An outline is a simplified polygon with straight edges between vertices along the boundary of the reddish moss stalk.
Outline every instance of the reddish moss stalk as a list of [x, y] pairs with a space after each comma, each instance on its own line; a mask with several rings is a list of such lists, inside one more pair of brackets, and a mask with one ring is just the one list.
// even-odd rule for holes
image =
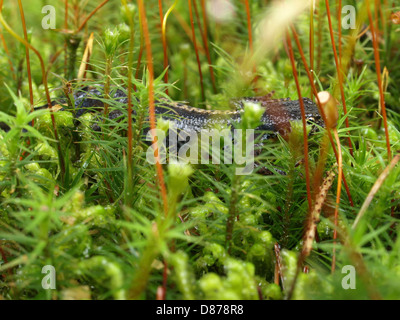
[[[329, 5], [329, 0], [325, 0], [326, 7], [329, 26], [330, 35], [332, 47], [334, 54], [336, 68], [337, 72], [340, 91], [343, 109], [345, 116], [345, 120], [346, 128], [349, 128], [349, 121], [347, 116], [348, 112], [347, 111], [347, 107], [344, 93], [343, 82], [343, 77], [342, 72], [341, 65], [339, 61], [335, 43], [331, 18], [330, 6]], [[348, 132], [348, 142], [350, 153], [353, 157], [353, 149], [351, 140], [350, 136], [350, 132]]]
[[206, 55], [209, 66], [211, 80], [213, 88], [214, 93], [218, 92], [217, 91], [215, 78], [214, 71], [212, 66], [212, 62], [210, 53], [209, 49], [208, 40], [207, 27], [206, 25], [207, 21], [204, 1], [202, 1], [203, 21], [204, 26], [201, 25], [199, 14], [197, 6], [196, 0], [193, 0], [197, 22], [198, 22], [200, 32], [205, 50]]
[[333, 243], [334, 247], [333, 248], [333, 252], [331, 268], [332, 274], [335, 270], [336, 264], [336, 241], [338, 233], [337, 234], [338, 220], [339, 210], [340, 206], [341, 188], [342, 176], [343, 172], [342, 167], [342, 154], [339, 136], [338, 133], [337, 128], [333, 129], [338, 149], [339, 154], [338, 167], [339, 165], [338, 174], [338, 182], [336, 198], [336, 203], [334, 215], [334, 231], [333, 238], [334, 242]]
[[247, 0], [245, 0], [246, 13], [247, 21], [248, 34], [249, 44], [250, 50], [253, 51], [253, 40], [252, 31], [251, 18], [251, 14], [250, 10], [249, 1]]
[[[151, 44], [147, 21], [145, 8], [144, 5], [143, 0], [138, 0], [138, 4], [141, 17], [141, 22], [143, 27], [143, 31], [146, 50], [147, 62], [149, 77], [148, 92], [149, 90], [149, 111], [150, 129], [155, 131], [156, 127], [155, 107], [154, 94], [154, 70], [152, 53], [151, 48]], [[160, 161], [156, 138], [154, 134], [152, 134], [152, 142], [155, 147], [156, 167], [157, 177], [159, 186], [161, 191], [161, 195], [163, 203], [164, 212], [167, 217], [168, 213], [168, 209], [167, 194], [164, 178], [162, 166]]]
[[[68, 37], [65, 37], [64, 48], [64, 76], [68, 75], [67, 74], [68, 58]], [[64, 26], [64, 31], [66, 32], [68, 29], [68, 14], [69, 4], [69, 0], [65, 0], [65, 7]]]
[[[296, 31], [293, 25], [291, 28], [294, 38], [302, 59], [304, 67], [306, 71], [311, 86], [318, 105], [319, 110], [323, 119], [324, 123], [327, 123], [327, 119], [324, 111], [321, 106], [321, 103], [319, 99], [317, 91], [306, 60], [304, 54], [303, 50]], [[335, 155], [337, 161], [339, 161], [339, 156], [331, 133], [328, 129], [327, 133]], [[350, 192], [347, 182], [343, 174], [343, 181], [349, 201], [352, 208], [354, 205]], [[314, 180], [319, 181], [317, 176], [319, 172], [316, 172], [316, 176]], [[319, 174], [322, 176], [322, 173]]]
[[[158, 247], [159, 236], [164, 234], [164, 230], [158, 230], [158, 226], [154, 224], [151, 236], [148, 240], [147, 246], [141, 257], [138, 270], [132, 282], [132, 286], [129, 293], [129, 299], [138, 299], [146, 287], [151, 271], [151, 265], [159, 252]], [[154, 70], [152, 58], [151, 44], [150, 40], [145, 8], [143, 0], [137, 0], [139, 9], [139, 13], [141, 17], [141, 21], [146, 48], [147, 62], [149, 74], [149, 81], [148, 85], [149, 95], [149, 106], [150, 128], [152, 130], [156, 128], [155, 108], [154, 97]], [[161, 165], [154, 131], [151, 131], [152, 133], [152, 139], [156, 161], [156, 168], [158, 183], [160, 187], [165, 217], [168, 217], [168, 212], [167, 193], [164, 181], [162, 166]]]
[[318, 23], [317, 34], [317, 70], [315, 71], [319, 72], [321, 70], [322, 52], [323, 36], [322, 32], [323, 28], [323, 16], [321, 12], [322, 10], [322, 6], [320, 1], [317, 1], [318, 5], [317, 14], [318, 15], [317, 19]]
[[386, 108], [382, 82], [381, 71], [380, 57], [378, 43], [376, 37], [379, 31], [378, 29], [375, 29], [374, 23], [372, 17], [369, 0], [367, 0], [367, 7], [369, 20], [373, 43], [374, 54], [378, 83], [382, 113], [383, 121], [385, 130], [385, 134], [389, 163], [392, 158], [390, 141], [388, 129], [387, 118]]
[[[193, 44], [193, 37], [190, 26], [187, 23], [184, 18], [179, 12], [178, 10], [174, 10], [173, 13], [173, 14], [189, 39]], [[202, 45], [198, 43], [197, 45], [199, 50], [199, 52], [203, 53], [206, 50], [201, 46]]]
[[204, 89], [203, 76], [201, 68], [201, 64], [200, 60], [198, 47], [197, 44], [193, 18], [192, 1], [190, 0], [188, 0], [189, 11], [191, 24], [192, 35], [194, 47], [195, 49], [196, 57], [198, 68], [200, 80], [201, 91], [202, 97], [202, 101], [206, 100], [205, 99], [205, 93]]
[[[315, 45], [314, 41], [315, 37], [314, 24], [314, 7], [313, 2], [310, 7], [310, 26], [309, 41], [310, 61], [310, 66], [311, 70], [314, 70], [314, 55]], [[311, 92], [311, 97], [313, 97], [313, 95]], [[311, 75], [312, 77], [313, 79], [313, 75]]]
[[312, 202], [310, 182], [309, 160], [308, 151], [308, 141], [307, 124], [305, 112], [304, 102], [302, 98], [301, 90], [300, 85], [298, 79], [297, 71], [295, 63], [293, 49], [290, 37], [288, 32], [286, 32], [286, 41], [288, 45], [289, 53], [289, 57], [291, 62], [293, 74], [295, 80], [298, 97], [300, 104], [300, 108], [301, 112], [303, 129], [304, 149], [304, 160], [305, 164], [306, 182], [307, 195], [308, 207], [310, 213], [312, 209]]
[[[378, 30], [379, 26], [379, 14], [381, 11], [381, 2], [382, 1], [378, 0], [373, 1], [375, 2], [375, 8], [374, 17], [375, 23], [377, 27]], [[383, 22], [383, 19], [382, 20]]]
[[80, 32], [85, 26], [86, 24], [95, 13], [106, 4], [109, 0], [105, 0], [95, 8], [85, 19], [81, 24], [79, 27], [75, 32], [75, 34]]

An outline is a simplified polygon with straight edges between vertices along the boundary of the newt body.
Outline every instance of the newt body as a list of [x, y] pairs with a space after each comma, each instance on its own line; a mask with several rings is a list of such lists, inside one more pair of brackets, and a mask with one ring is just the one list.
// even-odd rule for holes
[[[155, 110], [156, 116], [174, 122], [175, 128], [189, 132], [199, 132], [203, 129], [214, 127], [219, 124], [228, 127], [234, 128], [241, 123], [244, 110], [244, 104], [247, 102], [258, 103], [266, 110], [261, 118], [261, 125], [255, 130], [264, 132], [263, 137], [268, 138], [278, 133], [282, 133], [290, 129], [290, 121], [301, 120], [301, 114], [299, 100], [281, 99], [272, 99], [268, 96], [263, 97], [243, 98], [235, 99], [232, 103], [236, 110], [221, 111], [219, 110], [208, 110], [192, 107], [183, 103], [171, 102], [164, 99], [156, 101], [156, 105]], [[81, 116], [87, 112], [100, 112], [104, 107], [104, 102], [98, 98], [103, 98], [102, 92], [96, 88], [86, 88], [74, 94], [74, 111], [75, 117], [78, 121]], [[323, 126], [323, 121], [319, 113], [317, 106], [308, 98], [303, 98], [307, 122]], [[125, 105], [128, 103], [126, 95], [123, 91], [118, 89], [113, 95], [112, 98], [119, 103]], [[123, 111], [115, 109], [109, 112], [109, 118], [113, 120], [123, 116]], [[100, 130], [100, 126], [96, 123], [92, 128], [97, 131]], [[0, 129], [7, 130], [6, 126], [2, 124]], [[61, 107], [56, 110], [68, 110], [67, 108]], [[47, 105], [37, 108], [40, 109], [47, 108]], [[137, 114], [133, 109], [133, 119]], [[52, 105], [59, 105], [56, 101]]]
[[[299, 100], [281, 99], [272, 99], [268, 96], [263, 97], [243, 98], [235, 99], [232, 103], [236, 110], [220, 111], [222, 110], [208, 110], [192, 107], [184, 103], [170, 102], [166, 100], [162, 100], [156, 101], [155, 113], [157, 117], [161, 117], [174, 122], [176, 129], [188, 132], [199, 132], [203, 129], [210, 128], [220, 124], [229, 127], [236, 127], [241, 121], [245, 102], [259, 103], [266, 110], [261, 118], [261, 125], [256, 129], [261, 131], [271, 133], [266, 136], [287, 130], [290, 126], [290, 121], [301, 120], [301, 114]], [[77, 119], [86, 112], [103, 109], [103, 102], [97, 99], [102, 97], [102, 93], [96, 89], [90, 89], [75, 94], [75, 113]], [[323, 126], [323, 121], [316, 105], [309, 98], [304, 98], [305, 115], [308, 122]], [[123, 91], [117, 90], [113, 96], [113, 99], [122, 104], [127, 105], [127, 97]], [[114, 110], [109, 113], [109, 119], [114, 119], [123, 116], [123, 112], [119, 110]], [[95, 128], [99, 131], [100, 127], [96, 125]], [[134, 116], [137, 114], [133, 110]]]

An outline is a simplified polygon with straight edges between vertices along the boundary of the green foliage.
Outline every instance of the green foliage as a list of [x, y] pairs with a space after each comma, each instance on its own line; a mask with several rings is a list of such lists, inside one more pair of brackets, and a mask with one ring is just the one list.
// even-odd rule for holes
[[[86, 27], [77, 34], [59, 32], [64, 4], [56, 4], [58, 30], [41, 30], [40, 1], [32, 0], [24, 4], [31, 43], [42, 53], [47, 66], [52, 99], [60, 98], [61, 111], [51, 112], [46, 108], [30, 112], [28, 83], [26, 75], [25, 48], [1, 28], [9, 53], [1, 46], [0, 53], [0, 105], [0, 119], [11, 129], [0, 133], [0, 299], [154, 299], [166, 280], [166, 299], [282, 299], [290, 297], [296, 299], [369, 299], [373, 288], [385, 299], [398, 299], [400, 295], [400, 245], [398, 224], [400, 203], [400, 166], [396, 166], [379, 188], [356, 230], [351, 229], [353, 222], [374, 184], [388, 164], [388, 157], [371, 41], [369, 32], [357, 40], [350, 62], [344, 81], [344, 89], [349, 111], [349, 129], [344, 126], [345, 117], [340, 109], [338, 133], [342, 143], [343, 169], [353, 202], [352, 207], [346, 191], [342, 192], [338, 225], [345, 241], [333, 242], [337, 178], [328, 192], [312, 253], [304, 262], [310, 272], [297, 274], [305, 223], [308, 218], [302, 123], [294, 122], [290, 136], [272, 139], [262, 146], [256, 156], [256, 169], [250, 176], [235, 176], [235, 164], [165, 164], [163, 170], [167, 191], [167, 210], [164, 205], [155, 168], [146, 161], [148, 120], [149, 81], [138, 9], [129, 2], [127, 8], [117, 0], [111, 0], [90, 19]], [[209, 48], [218, 89], [214, 91], [200, 30], [195, 22], [207, 101], [202, 101], [197, 62], [191, 38], [188, 7], [180, 1], [168, 20], [167, 33], [169, 68], [164, 70], [162, 41], [156, 0], [146, 2], [155, 73], [154, 88], [156, 99], [187, 101], [200, 108], [231, 109], [230, 98], [268, 94], [275, 90], [275, 98], [298, 98], [291, 68], [284, 46], [280, 45], [258, 61], [255, 70], [258, 79], [247, 83], [241, 68], [249, 50], [246, 13], [243, 1], [233, 0], [236, 10], [234, 18], [226, 22], [218, 22], [209, 12], [208, 21]], [[380, 24], [381, 59], [388, 72], [386, 93], [389, 135], [393, 151], [398, 151], [400, 142], [399, 27], [385, 18]], [[318, 89], [333, 92], [337, 84], [323, 0], [314, 19], [323, 18], [316, 35], [316, 63], [313, 72]], [[97, 105], [108, 105], [108, 112], [120, 112], [121, 116], [111, 119], [98, 110], [86, 113], [76, 121], [71, 92], [81, 90], [85, 86], [95, 86], [101, 93]], [[117, 88], [127, 93], [128, 68], [133, 68], [132, 101], [134, 114], [132, 159], [128, 159], [128, 114], [126, 105], [113, 97]], [[309, 160], [312, 179], [321, 157], [326, 131], [309, 126]], [[357, 273], [357, 290], [344, 290], [341, 285], [343, 266], [357, 264], [361, 260], [367, 270]], [[45, 95], [38, 60], [31, 58], [34, 106], [42, 106]], [[259, 104], [245, 103], [242, 128], [257, 128], [263, 110]], [[251, 2], [254, 38], [263, 34], [261, 20], [270, 7], [260, 0]], [[85, 80], [73, 78], [78, 72], [88, 36], [92, 31], [96, 34]], [[309, 16], [305, 12], [295, 23], [307, 60], [309, 56]], [[96, 1], [75, 1], [80, 9], [77, 17], [69, 19], [69, 29], [76, 30], [90, 12], [96, 8]], [[9, 2], [2, 9], [6, 21], [21, 35], [20, 17], [16, 7]], [[295, 54], [302, 96], [309, 97], [312, 90], [296, 47]], [[57, 289], [44, 290], [42, 268], [51, 264], [56, 270]], [[323, 174], [335, 169], [336, 157], [329, 147]], [[133, 65], [129, 65], [130, 27], [134, 32]], [[334, 247], [336, 251], [336, 272], [330, 273]], [[169, 123], [159, 119], [156, 127], [167, 131]], [[348, 131], [354, 148], [353, 157], [347, 144]], [[60, 165], [59, 147], [65, 159], [64, 173]], [[62, 54], [66, 42], [69, 53], [65, 61]], [[52, 115], [56, 125], [59, 141], [55, 140]], [[361, 13], [364, 1], [353, 3]], [[169, 84], [162, 82], [166, 71], [169, 76]], [[268, 175], [257, 173], [258, 169], [267, 171]], [[133, 17], [134, 25], [130, 26], [129, 15]], [[312, 186], [314, 196], [320, 192]], [[202, 11], [197, 0], [200, 19]], [[334, 18], [335, 31], [339, 27]]]

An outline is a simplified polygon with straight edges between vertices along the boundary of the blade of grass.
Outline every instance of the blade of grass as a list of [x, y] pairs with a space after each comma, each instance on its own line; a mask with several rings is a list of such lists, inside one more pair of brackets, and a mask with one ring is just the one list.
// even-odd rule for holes
[[94, 37], [94, 33], [92, 32], [89, 37], [84, 53], [80, 67], [78, 72], [77, 79], [84, 79], [85, 77], [89, 62], [91, 54], [92, 54], [93, 48]]
[[374, 184], [367, 196], [352, 226], [352, 230], [356, 229], [359, 223], [365, 214], [374, 197], [379, 190], [385, 180], [400, 160], [400, 155], [398, 154], [393, 157], [393, 158], [390, 163], [380, 175]]

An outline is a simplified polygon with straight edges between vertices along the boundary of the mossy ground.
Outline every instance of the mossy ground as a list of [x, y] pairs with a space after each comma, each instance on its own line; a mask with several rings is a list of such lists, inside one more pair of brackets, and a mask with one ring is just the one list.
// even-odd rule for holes
[[[352, 44], [352, 30], [343, 30], [344, 95], [347, 103], [349, 128], [339, 102], [338, 132], [342, 143], [343, 169], [351, 199], [343, 187], [339, 211], [340, 236], [335, 245], [333, 240], [335, 200], [338, 180], [334, 180], [325, 200], [312, 253], [304, 262], [308, 273], [300, 272], [293, 287], [309, 210], [307, 202], [302, 126], [296, 126], [290, 137], [276, 139], [266, 144], [256, 161], [277, 174], [266, 176], [255, 173], [241, 177], [235, 176], [235, 165], [163, 166], [168, 210], [164, 207], [155, 168], [146, 161], [146, 147], [136, 133], [147, 126], [149, 76], [146, 71], [145, 37], [151, 40], [155, 79], [155, 96], [189, 103], [202, 108], [227, 109], [231, 98], [260, 95], [275, 91], [274, 97], [299, 99], [292, 69], [285, 47], [283, 30], [266, 30], [265, 17], [272, 12], [272, 1], [249, 1], [255, 50], [258, 55], [255, 68], [246, 66], [250, 52], [245, 1], [232, 0], [234, 11], [228, 20], [218, 20], [219, 15], [229, 13], [228, 9], [209, 11], [207, 17], [208, 43], [215, 79], [213, 83], [201, 32], [204, 28], [201, 1], [195, 1], [202, 27], [194, 16], [204, 90], [203, 100], [187, 1], [179, 1], [168, 19], [167, 31], [169, 85], [163, 83], [164, 61], [158, 1], [145, 1], [150, 34], [141, 33], [138, 8], [133, 12], [133, 80], [134, 107], [139, 117], [135, 123], [132, 159], [128, 159], [127, 107], [103, 97], [111, 110], [120, 109], [125, 114], [121, 121], [100, 121], [101, 132], [92, 131], [91, 124], [95, 116], [86, 113], [77, 126], [72, 109], [54, 114], [58, 137], [56, 142], [51, 116], [45, 109], [30, 114], [29, 89], [24, 47], [4, 27], [0, 29], [3, 40], [0, 49], [0, 119], [12, 127], [9, 132], [0, 132], [0, 299], [153, 299], [165, 295], [165, 299], [284, 299], [339, 299], [400, 298], [400, 240], [398, 236], [400, 166], [395, 166], [379, 188], [357, 228], [351, 229], [354, 221], [375, 182], [390, 162], [383, 127], [386, 120], [393, 156], [400, 149], [399, 26], [389, 16], [400, 9], [383, 1], [379, 10], [371, 4], [373, 18], [377, 14], [380, 33], [378, 39], [388, 120], [382, 117], [371, 32], [367, 31]], [[109, 0], [77, 34], [64, 32], [64, 2], [56, 3], [56, 31], [41, 28], [43, 1], [32, 0], [23, 2], [30, 43], [41, 53], [47, 69], [51, 98], [63, 97], [68, 89], [76, 90], [85, 85], [103, 85], [112, 92], [116, 86], [127, 89], [130, 34], [129, 19], [124, 21], [124, 1]], [[315, 41], [313, 74], [318, 91], [328, 90], [341, 101], [330, 39], [325, 2], [319, 1], [314, 15]], [[324, 148], [326, 129], [322, 129], [309, 136], [309, 167], [313, 180], [323, 149], [328, 152], [322, 177], [335, 168], [336, 158], [330, 146]], [[101, 1], [70, 0], [68, 30], [76, 30]], [[30, 50], [34, 106], [46, 104], [43, 76], [37, 56]], [[306, 10], [294, 15], [294, 22], [308, 62], [310, 58], [310, 14]], [[23, 31], [17, 2], [5, 1], [1, 16], [22, 37]], [[293, 41], [300, 86], [303, 97], [311, 97], [312, 90], [298, 50]], [[94, 32], [93, 50], [85, 81], [76, 79], [88, 39]], [[357, 269], [356, 290], [343, 290], [341, 267], [352, 264]], [[355, 7], [360, 32], [368, 26], [367, 1], [342, 1]], [[42, 268], [47, 265], [55, 266], [57, 288], [44, 291]], [[329, 0], [337, 46], [337, 2]], [[281, 33], [279, 39], [271, 41], [272, 48], [262, 36]], [[279, 22], [292, 13], [280, 11], [274, 16]], [[247, 69], [257, 74], [256, 80], [248, 81]], [[162, 1], [164, 14], [174, 1]], [[335, 273], [330, 272], [335, 247]], [[226, 4], [226, 1], [208, 1], [208, 5]], [[232, 230], [227, 225], [230, 217], [234, 217]], [[348, 144], [349, 135], [353, 148], [352, 155]], [[314, 185], [313, 196], [319, 194]], [[34, 118], [35, 126], [27, 125]], [[65, 47], [69, 53], [64, 60]]]

